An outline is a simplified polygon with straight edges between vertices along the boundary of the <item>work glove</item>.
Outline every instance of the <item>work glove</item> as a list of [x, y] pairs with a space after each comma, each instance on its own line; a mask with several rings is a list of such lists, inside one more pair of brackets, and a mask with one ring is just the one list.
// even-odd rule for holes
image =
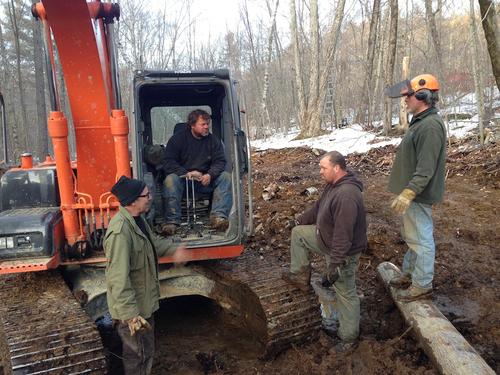
[[126, 321], [127, 324], [130, 332], [131, 336], [133, 336], [138, 332], [142, 330], [149, 330], [151, 329], [151, 325], [147, 322], [148, 321], [139, 315], [137, 316], [132, 318]]
[[412, 189], [405, 188], [394, 200], [391, 205], [391, 207], [396, 214], [404, 214], [409, 207], [411, 203], [416, 196], [416, 193], [411, 190]]
[[332, 286], [339, 278], [340, 274], [340, 266], [342, 265], [332, 263], [328, 264], [327, 263], [327, 268], [325, 273], [322, 278], [321, 284], [324, 288], [328, 288]]

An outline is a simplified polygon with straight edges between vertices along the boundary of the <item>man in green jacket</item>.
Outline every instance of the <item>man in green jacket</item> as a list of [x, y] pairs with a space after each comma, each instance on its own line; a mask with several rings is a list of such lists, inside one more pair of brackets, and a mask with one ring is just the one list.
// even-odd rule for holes
[[174, 245], [171, 240], [156, 236], [141, 215], [149, 210], [151, 202], [151, 196], [145, 183], [141, 181], [122, 176], [112, 188], [111, 192], [117, 197], [120, 202], [119, 210], [109, 223], [104, 241], [104, 248], [107, 260], [106, 275], [108, 308], [111, 316], [117, 324], [117, 330], [123, 345], [123, 362], [125, 374], [143, 375], [151, 373], [154, 351], [154, 321], [153, 314], [159, 307], [158, 301], [160, 296], [158, 274], [158, 256], [173, 255], [175, 261], [181, 258], [185, 247]]
[[397, 151], [389, 182], [389, 190], [397, 195], [391, 206], [395, 213], [402, 215], [403, 222], [402, 235], [409, 248], [403, 259], [402, 274], [389, 282], [394, 287], [403, 289], [398, 296], [401, 301], [409, 301], [429, 297], [432, 292], [432, 284], [434, 273], [435, 247], [433, 235], [432, 205], [442, 201], [444, 193], [446, 149], [446, 128], [435, 106], [438, 100], [439, 83], [435, 77], [429, 74], [424, 74], [387, 88], [385, 94], [392, 98], [405, 96], [405, 100], [408, 110], [413, 116], [408, 129]]

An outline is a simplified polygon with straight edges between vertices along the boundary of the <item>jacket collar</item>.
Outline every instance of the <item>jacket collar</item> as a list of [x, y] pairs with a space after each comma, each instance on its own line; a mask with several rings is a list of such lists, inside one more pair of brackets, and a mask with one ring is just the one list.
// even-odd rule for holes
[[145, 238], [147, 238], [146, 236], [138, 226], [133, 217], [124, 207], [120, 205], [119, 207], [119, 211], [122, 216], [123, 216], [125, 220], [127, 220], [134, 229], [135, 232]]
[[410, 126], [412, 125], [416, 122], [430, 114], [435, 114], [438, 112], [436, 108], [435, 107], [431, 107], [413, 116], [411, 122], [410, 121]]

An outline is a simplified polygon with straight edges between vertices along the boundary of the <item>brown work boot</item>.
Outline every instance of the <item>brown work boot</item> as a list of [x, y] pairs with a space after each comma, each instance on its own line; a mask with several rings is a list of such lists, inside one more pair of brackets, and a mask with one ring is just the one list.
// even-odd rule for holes
[[400, 275], [393, 278], [389, 281], [390, 286], [391, 286], [398, 289], [404, 289], [408, 288], [411, 284], [411, 274], [407, 273], [401, 273]]
[[298, 288], [304, 292], [310, 291], [311, 270], [309, 266], [303, 266], [297, 273], [293, 273], [289, 270], [284, 270], [281, 276], [282, 279]]
[[211, 228], [216, 230], [219, 231], [225, 231], [228, 227], [229, 223], [227, 219], [220, 217], [215, 216], [211, 216], [210, 218], [210, 222]]
[[397, 300], [404, 302], [409, 302], [421, 299], [427, 299], [431, 297], [432, 295], [432, 288], [421, 288], [417, 286], [413, 285], [411, 285], [408, 289], [404, 290], [401, 291], [397, 297]]
[[168, 224], [163, 224], [161, 228], [161, 231], [163, 235], [171, 236], [171, 235], [175, 234], [176, 231], [178, 227], [178, 225], [173, 223], [166, 223]]

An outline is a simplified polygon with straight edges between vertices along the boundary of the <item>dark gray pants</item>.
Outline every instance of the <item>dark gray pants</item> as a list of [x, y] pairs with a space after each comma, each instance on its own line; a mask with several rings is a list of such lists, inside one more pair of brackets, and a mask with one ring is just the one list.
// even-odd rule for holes
[[122, 342], [122, 354], [124, 371], [125, 375], [147, 375], [151, 374], [155, 347], [154, 338], [154, 318], [153, 316], [147, 319], [152, 328], [151, 330], [145, 330], [138, 332], [133, 336], [130, 335], [130, 332], [127, 324], [119, 322], [117, 326], [117, 330]]

